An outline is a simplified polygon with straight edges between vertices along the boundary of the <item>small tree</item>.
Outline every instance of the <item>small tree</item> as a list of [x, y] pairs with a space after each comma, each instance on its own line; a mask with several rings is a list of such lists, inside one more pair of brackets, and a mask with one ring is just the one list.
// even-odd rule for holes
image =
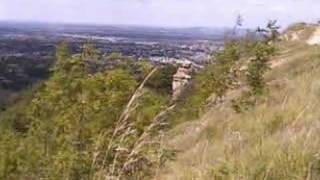
[[217, 97], [221, 99], [225, 94], [228, 90], [234, 88], [237, 81], [239, 66], [240, 57], [241, 57], [237, 42], [232, 41], [231, 42], [227, 42], [223, 51], [218, 53], [215, 57], [215, 62], [212, 66], [211, 72], [210, 73], [212, 80], [211, 84], [212, 86], [213, 91], [217, 96]]
[[263, 36], [262, 40], [256, 42], [253, 48], [253, 58], [251, 58], [248, 66], [247, 79], [248, 85], [250, 86], [252, 94], [255, 95], [262, 95], [265, 90], [266, 86], [266, 81], [265, 83], [264, 77], [265, 73], [270, 69], [269, 65], [269, 61], [272, 56], [274, 55], [276, 50], [273, 44], [278, 38], [279, 33], [278, 30], [280, 27], [276, 25], [277, 21], [270, 21], [264, 29], [258, 28], [257, 31], [259, 33]]
[[251, 45], [248, 50], [250, 59], [245, 72], [245, 80], [247, 85], [249, 86], [250, 90], [243, 93], [241, 97], [233, 101], [233, 107], [237, 112], [241, 112], [255, 105], [258, 98], [262, 96], [267, 90], [265, 79], [264, 77], [266, 72], [270, 69], [269, 65], [269, 61], [271, 57], [275, 54], [276, 50], [275, 46], [273, 45], [276, 40], [277, 42], [279, 33], [278, 30], [280, 27], [276, 25], [276, 21], [270, 21], [265, 28], [259, 28], [255, 31], [263, 38], [258, 40]]
[[[242, 51], [240, 47], [240, 44], [236, 36], [237, 31], [238, 27], [242, 27], [242, 17], [238, 16], [236, 23], [233, 29], [232, 34], [226, 34], [227, 38], [224, 44], [223, 50], [215, 53], [212, 58], [211, 63], [201, 72], [196, 76], [194, 86], [195, 89], [198, 89], [199, 92], [195, 99], [197, 104], [202, 101], [205, 101], [205, 103], [215, 103], [222, 100], [228, 90], [236, 88], [238, 86], [241, 64], [241, 59]], [[211, 97], [212, 93], [216, 96], [213, 100]]]

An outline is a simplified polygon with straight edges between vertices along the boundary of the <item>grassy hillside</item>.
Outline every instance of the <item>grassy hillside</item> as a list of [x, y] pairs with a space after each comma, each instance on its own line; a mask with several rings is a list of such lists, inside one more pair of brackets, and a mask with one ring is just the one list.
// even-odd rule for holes
[[319, 117], [320, 89], [319, 77], [320, 73], [320, 46], [307, 46], [302, 40], [300, 42], [282, 42], [277, 44], [279, 50], [278, 54], [271, 63], [273, 68], [266, 76], [269, 87], [269, 92], [265, 100], [250, 111], [240, 114], [234, 112], [229, 101], [211, 108], [197, 120], [183, 123], [171, 130], [167, 137], [167, 145], [179, 152], [176, 160], [167, 164], [158, 179], [186, 180], [190, 179], [212, 179], [223, 180], [234, 179], [255, 180], [304, 179], [311, 180], [320, 179], [320, 141], [319, 137], [320, 127]]

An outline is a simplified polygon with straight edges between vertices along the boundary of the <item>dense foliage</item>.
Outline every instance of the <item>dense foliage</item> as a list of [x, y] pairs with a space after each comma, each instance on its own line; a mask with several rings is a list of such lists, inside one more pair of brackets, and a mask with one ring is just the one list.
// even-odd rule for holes
[[[144, 62], [135, 64], [133, 68], [129, 70], [128, 65], [117, 66], [104, 70], [94, 70], [95, 65], [101, 61], [114, 61], [114, 57], [105, 59], [89, 45], [83, 47], [83, 52], [79, 55], [71, 56], [66, 44], [61, 44], [57, 50], [57, 62], [53, 69], [52, 77], [39, 88], [32, 99], [32, 103], [21, 103], [22, 107], [16, 106], [14, 111], [8, 111], [1, 120], [0, 155], [0, 178], [5, 179], [104, 179], [108, 177], [124, 178], [129, 175], [134, 179], [138, 179], [154, 173], [150, 169], [155, 167], [159, 162], [163, 162], [163, 153], [166, 152], [157, 141], [148, 143], [150, 136], [157, 137], [153, 130], [163, 128], [158, 114], [163, 111], [168, 103], [169, 93], [159, 93], [159, 84], [145, 85], [151, 77], [158, 78], [151, 76], [157, 72], [157, 68], [152, 71], [152, 66]], [[133, 63], [127, 59], [126, 63]], [[163, 92], [168, 92], [166, 87]]]

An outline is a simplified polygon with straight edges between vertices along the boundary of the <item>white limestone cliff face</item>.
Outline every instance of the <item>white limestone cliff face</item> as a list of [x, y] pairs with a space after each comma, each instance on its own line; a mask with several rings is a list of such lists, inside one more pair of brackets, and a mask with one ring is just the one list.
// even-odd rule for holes
[[312, 35], [307, 42], [307, 44], [312, 45], [320, 45], [320, 27], [317, 27]]
[[300, 31], [294, 32], [288, 32], [281, 37], [281, 39], [285, 40], [286, 41], [290, 41], [294, 42], [295, 41], [299, 41], [301, 40], [300, 37], [303, 32], [301, 29]]

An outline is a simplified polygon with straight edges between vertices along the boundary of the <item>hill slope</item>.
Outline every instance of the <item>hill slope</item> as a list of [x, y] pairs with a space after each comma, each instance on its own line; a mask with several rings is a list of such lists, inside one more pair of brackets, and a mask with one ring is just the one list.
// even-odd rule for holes
[[319, 113], [318, 109], [320, 101], [320, 84], [318, 78], [320, 74], [320, 46], [308, 46], [304, 40], [296, 41], [284, 41], [278, 44], [280, 50], [277, 56], [271, 63], [272, 70], [267, 75], [270, 92], [265, 101], [249, 112], [238, 114], [231, 109], [228, 101], [212, 108], [199, 119], [191, 122], [184, 123], [173, 129], [167, 137], [167, 144], [179, 152], [176, 160], [168, 164], [161, 175], [157, 179], [245, 179], [266, 179], [270, 180], [287, 179], [320, 179], [320, 141], [319, 136], [320, 128]]

